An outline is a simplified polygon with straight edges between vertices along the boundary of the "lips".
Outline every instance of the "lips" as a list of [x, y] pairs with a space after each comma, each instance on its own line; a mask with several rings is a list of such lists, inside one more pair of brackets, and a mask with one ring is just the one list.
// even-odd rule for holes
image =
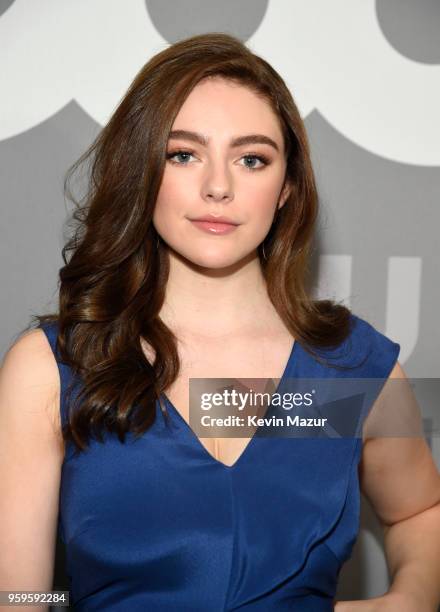
[[221, 235], [228, 234], [232, 232], [237, 229], [238, 225], [234, 223], [214, 220], [211, 218], [204, 217], [206, 218], [191, 220], [191, 222], [194, 226], [203, 231], [215, 235]]
[[190, 219], [193, 221], [203, 221], [215, 223], [221, 223], [231, 225], [238, 225], [238, 223], [237, 223], [228, 217], [222, 216], [207, 215], [194, 219]]

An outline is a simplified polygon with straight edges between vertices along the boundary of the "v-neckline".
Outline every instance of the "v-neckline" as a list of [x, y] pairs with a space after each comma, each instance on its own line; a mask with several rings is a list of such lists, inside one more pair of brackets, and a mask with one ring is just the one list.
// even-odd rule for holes
[[[258, 425], [254, 433], [250, 438], [243, 450], [233, 464], [228, 465], [213, 456], [205, 447], [201, 442], [199, 438], [184, 417], [180, 413], [164, 392], [162, 392], [162, 395], [169, 406], [172, 412], [181, 423], [185, 431], [189, 436], [192, 441], [214, 465], [222, 468], [227, 471], [236, 469], [239, 464], [248, 456], [257, 434], [262, 427], [261, 425]], [[286, 377], [288, 371], [292, 365], [293, 359], [297, 352], [297, 341], [295, 338], [288, 358], [285, 367], [275, 391], [273, 395], [278, 393]], [[270, 401], [264, 414], [263, 418], [267, 415], [272, 405]]]

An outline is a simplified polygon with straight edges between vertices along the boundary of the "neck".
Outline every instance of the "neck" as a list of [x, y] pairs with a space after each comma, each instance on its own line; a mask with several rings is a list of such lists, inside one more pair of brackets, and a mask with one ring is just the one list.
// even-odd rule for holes
[[160, 312], [160, 317], [171, 329], [200, 337], [219, 338], [233, 335], [239, 332], [264, 327], [270, 320], [273, 324], [275, 310], [269, 298], [259, 259], [255, 252], [231, 266], [218, 269], [200, 267], [170, 250], [170, 268], [164, 303]]

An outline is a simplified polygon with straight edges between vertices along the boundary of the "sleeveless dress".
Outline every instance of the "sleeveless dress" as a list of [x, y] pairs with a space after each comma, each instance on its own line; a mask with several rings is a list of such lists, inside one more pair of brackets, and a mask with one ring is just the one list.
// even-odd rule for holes
[[[349, 559], [359, 528], [360, 495], [358, 469], [362, 448], [362, 437], [322, 438], [253, 436], [243, 454], [229, 467], [212, 457], [177, 410], [164, 395], [170, 419], [165, 421], [157, 401], [155, 424], [137, 440], [129, 433], [123, 445], [114, 434], [104, 433], [105, 444], [93, 438], [86, 453], [75, 454], [72, 443], [67, 444], [62, 468], [59, 503], [58, 533], [66, 548], [66, 572], [70, 581], [70, 600], [77, 611], [136, 612], [172, 612], [277, 611], [323, 612], [333, 610], [339, 572], [344, 562]], [[336, 349], [320, 349], [320, 355], [339, 365], [356, 365], [353, 369], [339, 370], [323, 365], [295, 341], [279, 385], [288, 377], [321, 378], [380, 378], [385, 382], [397, 359], [401, 347], [364, 320], [351, 313], [351, 333]], [[71, 369], [60, 360], [56, 343], [57, 323], [41, 324], [58, 362], [61, 384], [61, 420], [66, 422], [66, 390], [73, 376]]]

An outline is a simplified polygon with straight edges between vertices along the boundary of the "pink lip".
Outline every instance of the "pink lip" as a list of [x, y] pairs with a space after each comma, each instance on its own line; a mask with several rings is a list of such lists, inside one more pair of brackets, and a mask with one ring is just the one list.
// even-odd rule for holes
[[192, 220], [191, 223], [203, 231], [211, 234], [220, 235], [228, 234], [234, 231], [238, 226], [234, 224], [229, 223], [208, 221], [200, 220]]

